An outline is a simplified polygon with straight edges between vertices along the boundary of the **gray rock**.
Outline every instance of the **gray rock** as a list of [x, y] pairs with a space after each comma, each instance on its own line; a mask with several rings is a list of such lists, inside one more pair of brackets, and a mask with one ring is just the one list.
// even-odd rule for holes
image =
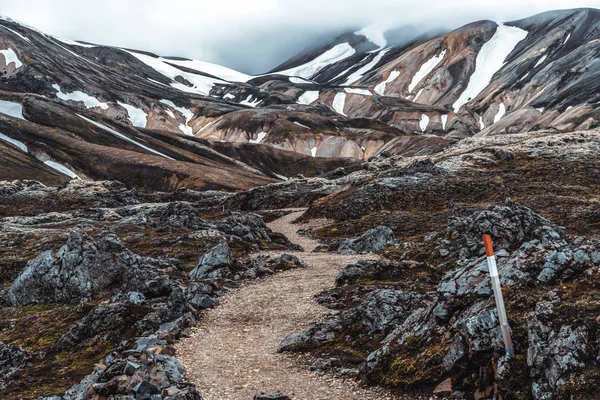
[[416, 295], [399, 290], [389, 289], [382, 289], [369, 293], [363, 302], [354, 309], [348, 312], [344, 312], [341, 317], [343, 324], [349, 326], [353, 326], [358, 322], [367, 334], [371, 335], [379, 333], [387, 333], [400, 324], [417, 308], [421, 305], [421, 301]]
[[151, 260], [143, 258], [129, 251], [118, 237], [106, 231], [102, 232], [96, 241], [80, 230], [69, 231], [68, 242], [57, 251], [45, 251], [28, 263], [25, 269], [13, 283], [8, 292], [9, 301], [12, 305], [19, 306], [43, 303], [73, 303], [85, 299], [93, 299], [109, 290], [129, 291], [143, 287], [143, 282], [157, 274]]
[[291, 398], [285, 394], [278, 390], [279, 391], [273, 392], [275, 393], [261, 392], [259, 393], [254, 396], [254, 400], [291, 400]]
[[310, 335], [306, 332], [296, 332], [284, 338], [281, 342], [278, 347], [278, 352], [292, 352], [305, 350], [309, 348], [311, 339]]
[[536, 304], [536, 310], [528, 314], [528, 343], [527, 362], [530, 367], [533, 379], [532, 390], [533, 397], [537, 400], [554, 399], [554, 395], [565, 383], [578, 377], [585, 367], [585, 361], [589, 356], [587, 351], [588, 341], [588, 333], [585, 326], [574, 327], [567, 325], [562, 325], [557, 331], [544, 321], [551, 321], [554, 314], [551, 303], [542, 303]]
[[327, 371], [335, 367], [340, 367], [341, 363], [339, 359], [335, 358], [316, 358], [313, 362], [309, 368], [311, 370], [320, 372]]
[[211, 308], [215, 306], [216, 302], [212, 297], [206, 295], [202, 295], [198, 294], [200, 295], [195, 295], [191, 300], [190, 298], [189, 302], [195, 309], [199, 310], [204, 309]]
[[383, 262], [379, 260], [360, 260], [355, 264], [351, 264], [345, 267], [338, 275], [336, 279], [336, 283], [339, 287], [344, 284], [354, 282], [358, 279], [365, 278], [372, 278], [387, 268], [387, 265]]
[[399, 244], [395, 238], [392, 230], [388, 227], [382, 226], [377, 227], [369, 230], [360, 236], [350, 239], [346, 239], [341, 241], [337, 251], [341, 253], [345, 253], [352, 254], [356, 253], [360, 254], [377, 252], [387, 247], [398, 246]]
[[267, 226], [261, 216], [254, 214], [246, 214], [234, 212], [220, 221], [218, 226], [220, 230], [228, 234], [237, 236], [248, 242], [253, 242], [261, 240], [271, 241], [270, 235], [271, 231]]
[[123, 328], [128, 315], [128, 309], [121, 303], [116, 303], [105, 306], [99, 306], [95, 307], [84, 317], [71, 326], [69, 330], [61, 337], [57, 343], [58, 350], [66, 350], [74, 347], [85, 339], [93, 337], [103, 332], [114, 330], [118, 330]]
[[234, 266], [235, 258], [229, 246], [226, 241], [222, 240], [220, 243], [201, 256], [196, 267], [190, 272], [190, 277], [193, 279], [207, 279], [225, 277], [231, 273], [230, 269]]
[[150, 383], [146, 381], [142, 381], [136, 385], [133, 389], [135, 396], [135, 400], [147, 400], [151, 399], [152, 395], [160, 394], [161, 392], [157, 386]]
[[0, 341], [0, 390], [6, 389], [10, 384], [13, 377], [19, 373], [27, 364], [31, 357], [26, 351], [19, 347], [10, 346]]
[[484, 311], [479, 315], [473, 316], [461, 323], [462, 327], [461, 332], [466, 343], [470, 359], [483, 365], [487, 364], [488, 359], [493, 349], [503, 350], [504, 346], [500, 327], [497, 316], [495, 311]]
[[446, 371], [450, 371], [457, 361], [461, 359], [466, 353], [466, 348], [463, 342], [461, 335], [456, 335], [452, 345], [446, 354], [443, 359], [443, 365]]

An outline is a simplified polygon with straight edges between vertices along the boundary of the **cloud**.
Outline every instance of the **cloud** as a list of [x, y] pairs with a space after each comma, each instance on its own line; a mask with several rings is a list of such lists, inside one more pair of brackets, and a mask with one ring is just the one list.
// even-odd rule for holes
[[465, 0], [452, 3], [444, 0], [266, 0], [254, 1], [232, 0], [207, 1], [177, 0], [164, 1], [154, 0], [106, 0], [95, 2], [76, 0], [0, 0], [0, 14], [25, 22], [53, 35], [103, 44], [147, 50], [161, 55], [186, 57], [218, 63], [248, 73], [259, 73], [271, 69], [302, 50], [341, 33], [371, 25], [389, 28], [411, 26], [417, 33], [440, 29], [449, 30], [477, 20], [486, 19], [505, 21], [522, 18], [551, 9], [586, 7], [600, 7], [600, 0], [587, 1], [541, 0]]

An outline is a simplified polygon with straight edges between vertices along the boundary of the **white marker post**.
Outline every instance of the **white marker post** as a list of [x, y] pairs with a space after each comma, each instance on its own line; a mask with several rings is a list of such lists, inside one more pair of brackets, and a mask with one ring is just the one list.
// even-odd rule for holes
[[510, 329], [507, 318], [497, 267], [496, 260], [493, 249], [491, 237], [489, 234], [484, 234], [483, 238], [490, 274], [492, 286], [495, 297], [502, 333], [506, 351], [506, 356], [510, 358], [514, 355], [513, 345], [510, 333]]

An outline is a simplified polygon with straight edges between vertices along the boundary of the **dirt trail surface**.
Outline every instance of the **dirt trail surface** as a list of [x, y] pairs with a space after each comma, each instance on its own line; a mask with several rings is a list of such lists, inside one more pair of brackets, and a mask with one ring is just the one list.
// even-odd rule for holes
[[379, 389], [365, 389], [350, 380], [343, 380], [313, 373], [300, 364], [295, 356], [277, 353], [277, 348], [281, 340], [289, 334], [308, 328], [311, 322], [323, 320], [326, 309], [315, 303], [314, 296], [323, 290], [333, 286], [337, 273], [348, 264], [371, 256], [347, 256], [323, 253], [310, 253], [318, 244], [315, 240], [296, 234], [300, 227], [313, 227], [324, 221], [312, 221], [308, 224], [299, 225], [291, 223], [302, 214], [303, 210], [295, 211], [269, 224], [271, 229], [284, 234], [293, 242], [301, 245], [306, 252], [293, 253], [308, 263], [307, 267], [282, 272], [268, 278], [249, 283], [230, 292], [216, 308], [208, 311], [199, 326], [192, 332], [191, 337], [180, 342], [177, 347], [177, 356], [187, 368], [189, 380], [197, 385], [205, 400], [251, 400], [257, 392], [280, 390], [297, 400], [346, 400], [391, 399], [395, 398]]

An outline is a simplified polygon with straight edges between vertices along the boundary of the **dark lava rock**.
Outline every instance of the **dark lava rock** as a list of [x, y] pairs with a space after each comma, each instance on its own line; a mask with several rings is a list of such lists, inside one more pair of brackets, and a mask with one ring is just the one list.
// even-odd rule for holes
[[280, 391], [277, 391], [273, 393], [261, 392], [259, 393], [254, 396], [254, 400], [291, 400], [291, 398], [285, 394]]
[[564, 229], [557, 227], [548, 220], [528, 209], [508, 199], [502, 205], [495, 205], [486, 210], [474, 213], [469, 216], [450, 217], [447, 229], [447, 235], [451, 248], [459, 250], [459, 257], [464, 258], [471, 256], [479, 256], [484, 254], [483, 245], [481, 235], [488, 232], [493, 238], [495, 251], [502, 249], [511, 251], [520, 246], [524, 242], [536, 239], [544, 244], [564, 238]]
[[344, 254], [352, 254], [356, 253], [360, 254], [377, 252], [387, 247], [400, 245], [395, 238], [392, 230], [388, 227], [382, 226], [377, 227], [369, 230], [363, 234], [355, 238], [342, 240], [337, 251]]
[[73, 325], [66, 334], [64, 334], [59, 340], [56, 346], [60, 349], [68, 349], [74, 347], [85, 339], [93, 337], [103, 332], [123, 327], [127, 318], [129, 313], [128, 308], [124, 304], [118, 303], [105, 306], [99, 306], [95, 307], [84, 317]]
[[362, 327], [361, 330], [366, 331], [369, 335], [379, 333], [387, 333], [405, 320], [415, 309], [422, 305], [422, 303], [417, 295], [400, 290], [390, 289], [381, 289], [374, 291], [367, 296], [365, 300], [355, 308], [342, 314], [341, 319], [342, 324], [349, 326], [354, 326], [359, 323]]
[[10, 304], [17, 306], [45, 303], [72, 303], [84, 299], [92, 299], [109, 291], [136, 291], [143, 287], [145, 281], [157, 275], [154, 260], [143, 258], [129, 251], [117, 236], [106, 231], [101, 232], [100, 236], [95, 240], [78, 228], [69, 232], [67, 243], [55, 252], [51, 250], [43, 252], [28, 263], [25, 269], [13, 283], [8, 293]]
[[229, 276], [231, 273], [231, 268], [234, 266], [235, 258], [229, 246], [224, 239], [220, 243], [201, 256], [196, 267], [190, 272], [190, 277], [193, 279], [211, 279], [225, 277]]
[[11, 382], [13, 377], [18, 374], [21, 369], [26, 366], [31, 357], [26, 351], [19, 347], [11, 346], [7, 345], [0, 340], [0, 390], [5, 389]]
[[336, 358], [316, 358], [313, 362], [309, 368], [311, 370], [321, 372], [330, 370], [333, 368], [341, 366], [340, 360]]
[[336, 284], [340, 286], [346, 283], [352, 283], [359, 279], [372, 278], [387, 268], [387, 265], [383, 262], [379, 260], [360, 260], [355, 264], [351, 264], [345, 267], [338, 275], [336, 279]]
[[270, 241], [271, 230], [267, 226], [261, 216], [254, 214], [246, 214], [234, 212], [220, 221], [218, 225], [220, 230], [228, 234], [237, 236], [248, 242], [253, 242], [261, 240], [265, 240]]
[[551, 399], [561, 386], [570, 381], [577, 380], [586, 366], [586, 361], [590, 355], [588, 351], [589, 347], [589, 334], [586, 326], [575, 326], [564, 324], [559, 327], [552, 327], [555, 314], [552, 303], [541, 302], [536, 305], [536, 309], [529, 314], [527, 320], [529, 347], [527, 353], [527, 364], [531, 368], [533, 380], [532, 393], [535, 399]]

